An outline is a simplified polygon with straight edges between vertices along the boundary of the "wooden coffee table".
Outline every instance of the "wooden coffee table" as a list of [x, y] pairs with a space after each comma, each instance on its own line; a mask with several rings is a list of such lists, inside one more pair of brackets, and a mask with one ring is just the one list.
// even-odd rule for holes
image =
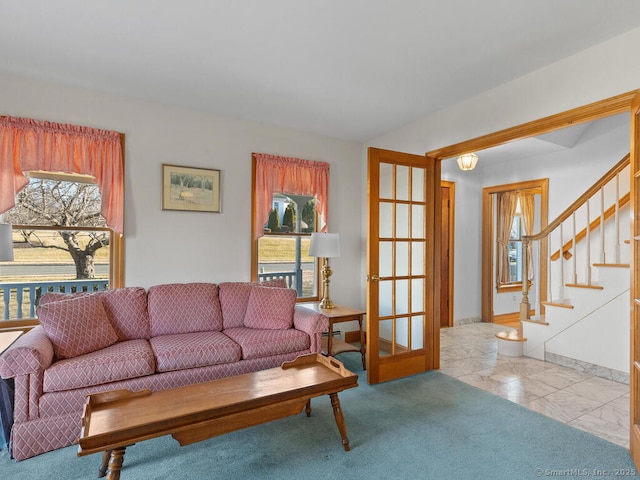
[[306, 407], [307, 417], [311, 412], [310, 399], [323, 395], [329, 395], [344, 449], [349, 452], [349, 442], [337, 392], [357, 386], [357, 375], [349, 371], [337, 360], [318, 354], [309, 354], [285, 363], [280, 367], [157, 392], [120, 390], [89, 395], [85, 404], [79, 446], [78, 457], [104, 451], [99, 472], [100, 477], [107, 476], [107, 480], [119, 480], [126, 447], [138, 442], [170, 434], [183, 446], [237, 430], [300, 413]]

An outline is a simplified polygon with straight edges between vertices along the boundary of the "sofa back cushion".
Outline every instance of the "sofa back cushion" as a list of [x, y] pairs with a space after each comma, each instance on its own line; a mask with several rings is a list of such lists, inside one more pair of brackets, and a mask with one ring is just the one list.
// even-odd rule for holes
[[220, 308], [217, 285], [209, 283], [188, 283], [186, 284], [164, 284], [151, 287], [148, 292], [148, 308], [152, 337], [162, 335], [208, 331], [222, 331], [222, 314]]
[[223, 320], [224, 329], [244, 326], [244, 320], [248, 302], [251, 291], [252, 284], [248, 282], [227, 282], [219, 284], [219, 296]]
[[256, 285], [252, 285], [244, 320], [244, 326], [251, 328], [268, 329], [287, 329], [292, 327], [294, 310], [296, 302], [297, 294], [295, 290], [286, 288], [281, 288], [267, 287]]
[[40, 306], [57, 301], [81, 297], [89, 295], [102, 297], [103, 306], [110, 322], [117, 334], [120, 341], [150, 338], [150, 327], [147, 306], [147, 291], [141, 287], [128, 287], [92, 293], [88, 292], [69, 293], [49, 292], [42, 296], [39, 301]]
[[106, 314], [115, 330], [120, 341], [139, 339], [149, 339], [151, 334], [149, 318], [147, 306], [147, 293], [145, 289], [141, 287], [127, 287], [106, 291], [101, 293]]
[[101, 296], [95, 295], [85, 295], [74, 298], [46, 303], [38, 307], [38, 315], [40, 323], [51, 341], [55, 354], [59, 358], [71, 358], [101, 349], [110, 346], [118, 341], [118, 336], [109, 321], [102, 302]]

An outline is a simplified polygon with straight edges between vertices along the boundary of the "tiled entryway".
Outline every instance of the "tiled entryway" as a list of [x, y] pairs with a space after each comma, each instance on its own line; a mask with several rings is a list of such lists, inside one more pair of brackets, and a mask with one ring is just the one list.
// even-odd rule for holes
[[586, 431], [626, 448], [629, 448], [629, 386], [624, 384], [554, 364], [526, 357], [510, 357], [499, 355], [495, 333], [506, 330], [504, 326], [490, 323], [476, 323], [441, 329], [441, 372], [548, 416]]

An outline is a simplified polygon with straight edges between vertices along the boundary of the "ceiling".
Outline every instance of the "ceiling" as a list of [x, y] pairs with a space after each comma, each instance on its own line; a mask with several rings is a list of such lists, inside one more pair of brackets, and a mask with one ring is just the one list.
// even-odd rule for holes
[[632, 0], [387, 0], [125, 0], [96, 1], [76, 0], [0, 0], [0, 72], [28, 76], [125, 96], [344, 139], [364, 141], [485, 91], [640, 26], [640, 1]]

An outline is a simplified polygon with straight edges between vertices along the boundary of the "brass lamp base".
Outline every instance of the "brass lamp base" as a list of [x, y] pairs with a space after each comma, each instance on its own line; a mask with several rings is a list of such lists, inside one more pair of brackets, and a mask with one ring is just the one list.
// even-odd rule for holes
[[329, 290], [329, 285], [330, 281], [329, 277], [332, 275], [332, 271], [330, 267], [328, 258], [325, 258], [325, 263], [322, 269], [323, 283], [323, 290], [324, 296], [319, 305], [320, 308], [325, 309], [331, 309], [335, 308], [335, 303], [331, 300]]
[[335, 308], [335, 305], [333, 301], [329, 298], [326, 297], [322, 299], [319, 305], [320, 308], [323, 309], [331, 309]]

